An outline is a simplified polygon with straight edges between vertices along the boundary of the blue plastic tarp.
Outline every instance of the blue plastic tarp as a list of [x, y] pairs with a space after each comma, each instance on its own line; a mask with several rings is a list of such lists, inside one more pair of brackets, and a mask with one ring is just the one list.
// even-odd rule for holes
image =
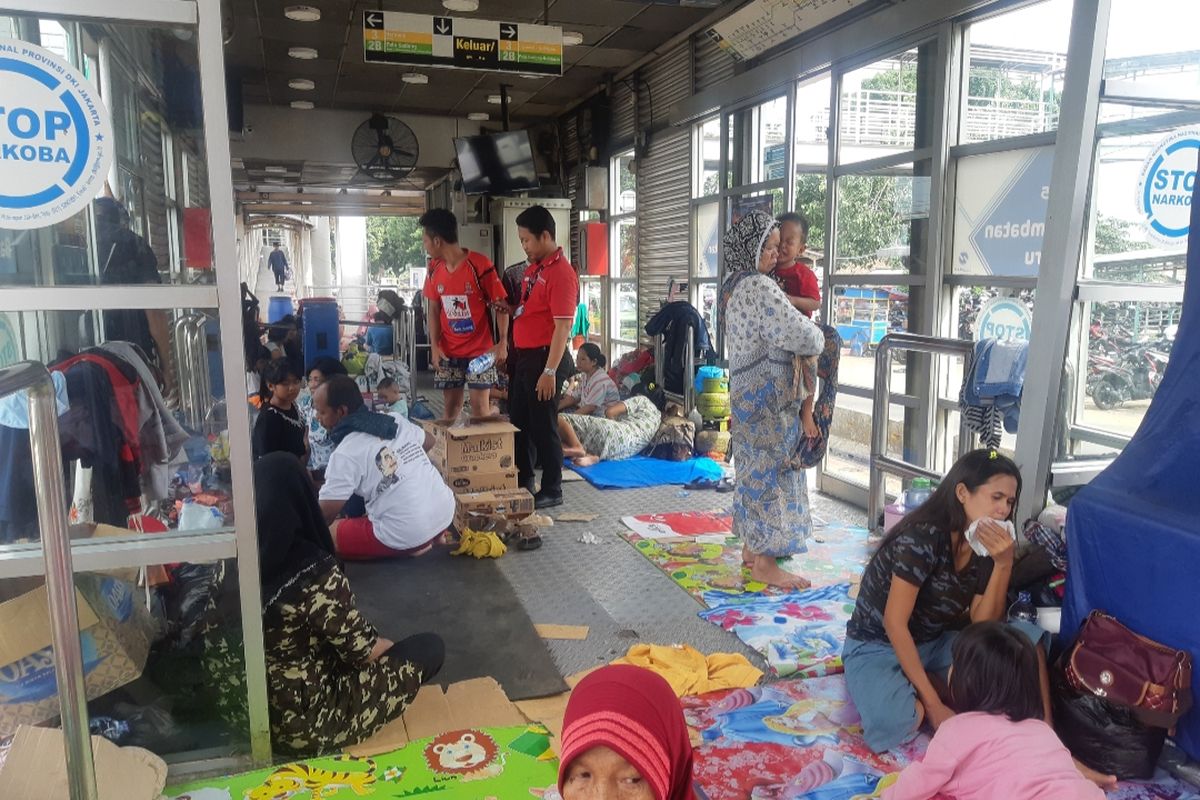
[[602, 461], [591, 467], [583, 468], [572, 466], [569, 462], [566, 466], [577, 472], [596, 488], [637, 488], [678, 484], [682, 485], [703, 479], [718, 481], [723, 475], [723, 469], [710, 458], [694, 458], [687, 461], [677, 462], [641, 456], [636, 456], [625, 460]]
[[[1182, 317], [1164, 378], [1136, 434], [1113, 464], [1079, 492], [1070, 503], [1067, 527], [1069, 565], [1062, 621], [1062, 635], [1073, 638], [1086, 615], [1095, 608], [1110, 613], [1136, 632], [1169, 646], [1190, 651], [1197, 667], [1193, 672], [1193, 693], [1200, 699], [1200, 181], [1192, 202], [1186, 285]], [[1179, 722], [1176, 741], [1192, 758], [1200, 758], [1200, 708], [1195, 708]]]

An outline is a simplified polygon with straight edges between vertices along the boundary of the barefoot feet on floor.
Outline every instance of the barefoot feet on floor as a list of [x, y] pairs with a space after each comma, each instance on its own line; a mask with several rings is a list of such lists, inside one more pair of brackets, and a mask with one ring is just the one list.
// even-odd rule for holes
[[577, 448], [567, 447], [563, 447], [563, 456], [570, 459], [576, 459], [581, 458], [587, 455], [586, 450], [581, 447]]
[[742, 554], [742, 561], [744, 566], [749, 567], [753, 566], [755, 558], [755, 556], [749, 549], [747, 545], [743, 545]]
[[1117, 776], [1104, 774], [1085, 765], [1077, 759], [1073, 759], [1076, 767], [1080, 774], [1095, 784], [1100, 788], [1107, 791], [1115, 788], [1117, 784]]
[[578, 457], [572, 457], [572, 463], [574, 466], [586, 468], [597, 464], [600, 460], [598, 456], [588, 455], [585, 454]]
[[756, 555], [751, 570], [751, 578], [756, 581], [787, 590], [803, 590], [811, 587], [811, 582], [803, 577], [788, 572], [782, 569], [773, 557], [761, 555]]

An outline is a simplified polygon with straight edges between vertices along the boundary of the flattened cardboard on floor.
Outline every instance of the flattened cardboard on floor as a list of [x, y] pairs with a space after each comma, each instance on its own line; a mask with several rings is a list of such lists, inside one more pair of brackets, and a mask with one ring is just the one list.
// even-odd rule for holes
[[[18, 729], [0, 775], [0, 796], [7, 800], [70, 800], [65, 759], [65, 746], [62, 730], [23, 726]], [[166, 786], [167, 766], [161, 758], [141, 748], [120, 748], [103, 738], [93, 736], [92, 745], [98, 796], [100, 800], [157, 800]]]
[[[76, 576], [76, 601], [79, 615], [86, 695], [90, 701], [130, 682], [140, 675], [148, 656], [152, 626], [148, 613], [131, 585], [103, 574], [81, 574]], [[20, 725], [33, 725], [58, 716], [59, 708], [46, 590], [43, 586], [0, 605], [0, 733], [10, 733]]]
[[542, 638], [547, 639], [574, 640], [585, 640], [590, 632], [589, 626], [553, 624], [534, 624], [535, 629]]
[[526, 724], [526, 718], [508, 698], [494, 678], [484, 677], [452, 684], [443, 692], [440, 686], [430, 685], [422, 687], [402, 717], [388, 724], [367, 740], [344, 751], [348, 754], [359, 757], [369, 757], [392, 751], [404, 746], [410, 741], [435, 736], [450, 731], [468, 728], [502, 727]]

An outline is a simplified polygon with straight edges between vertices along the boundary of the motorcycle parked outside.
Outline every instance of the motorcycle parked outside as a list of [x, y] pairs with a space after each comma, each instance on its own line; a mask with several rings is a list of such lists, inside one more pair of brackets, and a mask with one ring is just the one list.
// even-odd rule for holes
[[1157, 342], [1139, 345], [1127, 349], [1123, 358], [1116, 360], [1097, 355], [1094, 360], [1089, 356], [1088, 392], [1097, 408], [1103, 410], [1118, 408], [1127, 402], [1152, 398], [1160, 385], [1169, 357], [1170, 341], [1164, 338]]

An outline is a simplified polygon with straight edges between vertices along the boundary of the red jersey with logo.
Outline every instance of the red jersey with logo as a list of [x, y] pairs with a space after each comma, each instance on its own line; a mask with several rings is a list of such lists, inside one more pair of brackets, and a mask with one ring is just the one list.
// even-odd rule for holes
[[575, 270], [559, 248], [555, 253], [527, 268], [521, 285], [517, 316], [514, 322], [513, 338], [515, 347], [523, 349], [532, 349], [550, 346], [553, 337], [556, 319], [574, 319], [578, 301], [579, 283]]
[[[803, 259], [788, 267], [775, 269], [775, 276], [786, 294], [792, 297], [800, 297], [807, 298], [820, 302], [820, 291], [815, 271]], [[811, 318], [813, 312], [802, 312]]]
[[423, 291], [424, 296], [430, 300], [440, 302], [440, 348], [447, 358], [474, 358], [491, 349], [494, 345], [489, 314], [491, 304], [506, 302], [506, 294], [498, 273], [490, 261], [480, 254], [467, 251], [467, 257], [452, 273], [443, 260], [433, 260]]

